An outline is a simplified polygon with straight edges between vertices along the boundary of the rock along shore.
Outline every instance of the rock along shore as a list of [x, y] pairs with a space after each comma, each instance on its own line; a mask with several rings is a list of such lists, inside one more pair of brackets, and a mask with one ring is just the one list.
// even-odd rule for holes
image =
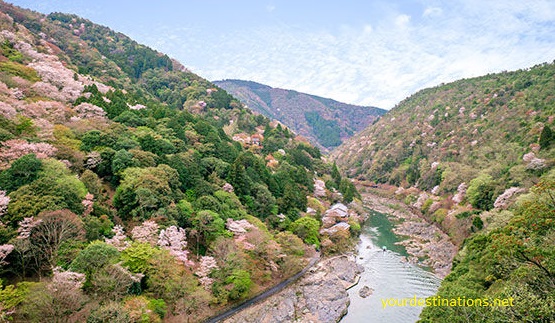
[[356, 264], [354, 255], [343, 255], [321, 260], [305, 275], [296, 282], [282, 291], [270, 297], [265, 300], [246, 309], [225, 320], [226, 323], [253, 322], [259, 323], [288, 322], [337, 322], [347, 313], [347, 309], [350, 302], [348, 294], [346, 290], [356, 282], [358, 276], [363, 269]]
[[382, 197], [368, 193], [363, 193], [364, 204], [368, 207], [378, 212], [387, 214], [390, 219], [392, 219], [395, 226], [393, 232], [398, 235], [407, 237], [397, 244], [404, 246], [410, 256], [408, 261], [414, 263], [420, 262], [425, 265], [431, 267], [438, 278], [444, 278], [451, 270], [453, 259], [457, 252], [457, 248], [452, 242], [448, 236], [438, 228], [417, 215], [407, 206], [396, 200]]

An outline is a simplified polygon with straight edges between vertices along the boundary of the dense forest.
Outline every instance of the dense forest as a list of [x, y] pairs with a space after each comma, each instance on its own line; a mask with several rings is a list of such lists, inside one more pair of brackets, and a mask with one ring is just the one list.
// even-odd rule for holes
[[555, 138], [553, 134], [555, 115], [555, 63], [545, 63], [526, 69], [461, 80], [420, 91], [401, 102], [378, 122], [355, 136], [332, 153], [337, 165], [349, 175], [380, 187], [373, 192], [396, 198], [411, 206], [427, 220], [441, 228], [459, 246], [460, 251], [454, 261], [452, 273], [445, 278], [437, 295], [442, 297], [491, 298], [514, 298], [514, 307], [425, 307], [421, 317], [426, 322], [448, 321], [457, 322], [479, 321], [490, 322], [525, 321], [554, 322], [555, 294], [555, 224], [553, 199], [555, 179]]
[[40, 322], [122, 322], [199, 321], [298, 272], [319, 249], [325, 254], [344, 250], [360, 230], [358, 214], [349, 212], [349, 231], [331, 231], [321, 234], [323, 212], [335, 202], [351, 203], [358, 195], [352, 183], [341, 176], [335, 165], [323, 161], [319, 149], [295, 139], [296, 135], [287, 128], [249, 110], [222, 89], [192, 73], [176, 61], [107, 28], [73, 15], [57, 13], [46, 16], [0, 2], [0, 263], [1, 267], [0, 312], [1, 321]]

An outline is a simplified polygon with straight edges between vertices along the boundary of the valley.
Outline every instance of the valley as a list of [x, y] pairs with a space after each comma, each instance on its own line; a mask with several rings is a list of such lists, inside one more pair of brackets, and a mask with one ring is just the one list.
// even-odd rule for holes
[[250, 109], [272, 119], [279, 121], [299, 135], [307, 139], [325, 152], [328, 152], [352, 136], [377, 120], [386, 110], [374, 107], [366, 107], [338, 102], [334, 100], [289, 90], [275, 88], [250, 81], [234, 80], [225, 80], [213, 82], [243, 102]]
[[[0, 2], [0, 321], [39, 322], [62, 320], [69, 322], [201, 322], [249, 300], [256, 304], [226, 320], [230, 322], [341, 321], [376, 320], [438, 322], [555, 321], [555, 84], [555, 62], [454, 81], [419, 90], [386, 111], [375, 107], [350, 105], [321, 97], [240, 80], [209, 81], [172, 58], [116, 31], [73, 14], [36, 12]], [[435, 306], [380, 309], [381, 299], [412, 296], [451, 299], [514, 299], [510, 306]], [[259, 304], [253, 297], [291, 283]], [[358, 254], [352, 252], [360, 240]]]

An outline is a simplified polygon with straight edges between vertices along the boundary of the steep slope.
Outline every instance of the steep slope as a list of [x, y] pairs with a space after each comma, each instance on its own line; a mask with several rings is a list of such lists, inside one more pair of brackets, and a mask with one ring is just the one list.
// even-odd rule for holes
[[386, 111], [375, 107], [366, 107], [347, 104], [316, 96], [289, 90], [280, 89], [250, 81], [234, 80], [225, 80], [213, 82], [240, 100], [250, 108], [272, 119], [276, 119], [297, 133], [307, 138], [314, 144], [325, 149], [332, 149], [357, 132], [363, 129], [383, 115]]
[[376, 123], [355, 136], [334, 151], [332, 157], [344, 172], [363, 181], [381, 183], [385, 185], [368, 185], [368, 191], [393, 196], [421, 212], [422, 216], [445, 231], [460, 248], [451, 272], [442, 283], [437, 297], [429, 299], [431, 306], [425, 307], [421, 315], [422, 322], [466, 322], [470, 321], [491, 322], [509, 321], [552, 322], [555, 318], [555, 222], [553, 215], [555, 190], [555, 138], [552, 130], [555, 117], [555, 63], [547, 63], [527, 69], [462, 80], [421, 91], [404, 100]]
[[[353, 185], [320, 158], [320, 150], [306, 143], [296, 141], [290, 130], [253, 113], [219, 87], [190, 72], [169, 57], [140, 44], [121, 34], [74, 15], [55, 13], [47, 16], [0, 2], [0, 281], [0, 319], [21, 322], [69, 321], [74, 322], [199, 321], [296, 273], [313, 254], [315, 244], [324, 252], [341, 251], [358, 231], [359, 216], [349, 208], [347, 229], [320, 234], [322, 213], [334, 202], [350, 202], [356, 195]], [[340, 219], [331, 218], [331, 227]], [[307, 215], [308, 205], [315, 211]]]
[[[461, 182], [468, 182], [479, 174], [485, 172], [509, 185], [529, 186], [532, 173], [549, 167], [549, 161], [553, 156], [551, 135], [541, 138], [542, 130], [549, 131], [553, 127], [555, 104], [553, 93], [555, 88], [555, 64], [545, 64], [529, 69], [490, 75], [456, 82], [420, 91], [400, 103], [380, 120], [346, 142], [333, 153], [338, 165], [351, 176], [357, 176], [372, 181], [404, 186], [413, 185], [428, 191], [438, 185], [441, 193], [454, 193]], [[531, 164], [529, 152], [545, 161], [542, 165], [535, 158]]]

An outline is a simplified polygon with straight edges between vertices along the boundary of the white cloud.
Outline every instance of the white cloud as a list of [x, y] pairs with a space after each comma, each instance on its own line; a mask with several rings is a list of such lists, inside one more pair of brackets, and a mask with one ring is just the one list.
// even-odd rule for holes
[[410, 16], [405, 14], [400, 14], [402, 15], [398, 15], [395, 19], [395, 25], [399, 27], [403, 27], [407, 26], [410, 22], [411, 17]]
[[427, 7], [423, 13], [424, 18], [425, 17], [434, 17], [441, 16], [443, 11], [441, 8], [435, 7], [429, 7], [428, 9]]
[[230, 78], [248, 79], [273, 86], [301, 91], [351, 103], [389, 108], [420, 89], [463, 78], [477, 76], [493, 72], [523, 68], [555, 59], [555, 19], [554, 15], [555, 3], [547, 1], [506, 2], [469, 0], [444, 4], [442, 8], [428, 7], [417, 13], [389, 13], [380, 20], [368, 20], [372, 23], [347, 25], [317, 30], [303, 26], [275, 25], [245, 30], [239, 29], [216, 35], [192, 29], [166, 30], [157, 34], [174, 35], [178, 37], [163, 41], [156, 35], [151, 36], [159, 49], [176, 57], [194, 71], [211, 80]]

